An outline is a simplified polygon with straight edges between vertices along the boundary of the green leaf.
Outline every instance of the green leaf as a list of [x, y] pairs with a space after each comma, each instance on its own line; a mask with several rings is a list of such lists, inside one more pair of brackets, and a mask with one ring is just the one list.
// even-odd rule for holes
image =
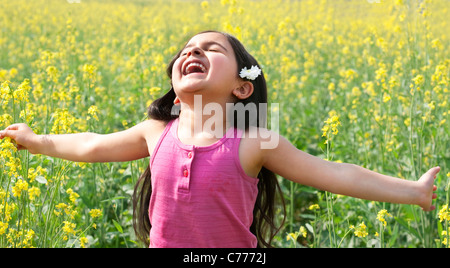
[[306, 223], [305, 226], [309, 231], [310, 233], [314, 234], [315, 232], [314, 233], [314, 228], [308, 223]]
[[114, 225], [119, 232], [123, 234], [123, 230], [119, 223], [117, 221], [113, 220]]
[[41, 176], [37, 176], [35, 179], [36, 181], [42, 184], [46, 184], [47, 182], [48, 181], [44, 178], [46, 177]]
[[107, 202], [115, 200], [125, 199], [127, 197], [122, 196], [119, 196], [115, 197], [107, 199], [100, 201], [101, 202]]

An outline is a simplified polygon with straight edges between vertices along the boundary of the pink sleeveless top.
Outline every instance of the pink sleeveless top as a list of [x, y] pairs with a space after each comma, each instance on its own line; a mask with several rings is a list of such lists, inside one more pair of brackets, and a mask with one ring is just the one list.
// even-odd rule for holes
[[253, 210], [258, 191], [257, 187], [258, 179], [247, 176], [240, 164], [239, 155], [239, 145], [242, 134], [241, 130], [234, 128], [230, 128], [224, 137], [212, 145], [203, 147], [183, 144], [177, 137], [178, 119], [169, 122], [160, 138], [150, 159], [150, 165], [152, 177], [152, 195], [150, 200], [149, 215], [152, 227], [150, 233], [150, 247], [186, 247], [190, 248], [223, 247], [243, 248], [256, 247], [257, 243], [256, 237], [249, 230], [253, 220]]

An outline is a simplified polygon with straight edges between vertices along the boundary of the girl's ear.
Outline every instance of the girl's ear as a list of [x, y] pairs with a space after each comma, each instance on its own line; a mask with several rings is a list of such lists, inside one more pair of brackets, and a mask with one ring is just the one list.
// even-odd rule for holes
[[247, 80], [240, 85], [240, 87], [234, 89], [233, 91], [233, 95], [240, 99], [246, 99], [251, 96], [254, 90], [253, 84]]

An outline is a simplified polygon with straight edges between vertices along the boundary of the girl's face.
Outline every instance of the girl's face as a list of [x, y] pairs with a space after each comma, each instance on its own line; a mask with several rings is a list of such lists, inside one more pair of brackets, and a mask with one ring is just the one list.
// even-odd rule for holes
[[225, 36], [219, 33], [212, 32], [210, 33], [204, 33], [194, 36], [187, 44], [181, 52], [180, 57], [175, 61], [172, 71], [172, 84], [176, 94], [181, 99], [188, 94], [192, 96], [196, 93], [197, 94], [207, 95], [215, 98], [231, 96], [231, 92], [240, 82], [237, 69], [237, 64], [233, 49]]

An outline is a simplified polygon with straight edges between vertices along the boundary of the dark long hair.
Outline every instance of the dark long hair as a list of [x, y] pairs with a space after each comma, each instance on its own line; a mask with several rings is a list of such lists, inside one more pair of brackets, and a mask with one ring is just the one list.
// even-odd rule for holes
[[[272, 247], [271, 242], [284, 223], [285, 219], [284, 212], [281, 222], [277, 228], [275, 216], [275, 203], [277, 192], [281, 202], [285, 213], [285, 205], [280, 187], [276, 175], [268, 169], [263, 167], [258, 175], [258, 193], [253, 212], [253, 220], [250, 230], [257, 238], [258, 243], [257, 247]], [[149, 204], [152, 192], [150, 167], [148, 167], [139, 179], [135, 187], [133, 195], [133, 225], [137, 238], [148, 246], [149, 242], [149, 233], [151, 228], [151, 224], [149, 218]], [[179, 116], [173, 112], [173, 102], [176, 96], [173, 86], [166, 94], [152, 103], [148, 109], [148, 117], [155, 120], [160, 120], [167, 123]], [[259, 120], [253, 123], [258, 127], [263, 127], [267, 118], [267, 110], [259, 111], [259, 104], [267, 104], [267, 87], [263, 73], [256, 80], [250, 80], [254, 87], [254, 92], [250, 97], [244, 100], [235, 100], [244, 104], [252, 103], [256, 104], [257, 111]], [[244, 67], [259, 66], [255, 58], [249, 54], [240, 41], [233, 36], [226, 33], [214, 31], [206, 31], [200, 33], [214, 32], [223, 34], [228, 40], [234, 51], [238, 67], [236, 74]], [[181, 54], [180, 50], [167, 67], [167, 73], [170, 79], [172, 78], [172, 69], [175, 62]], [[248, 115], [246, 119], [245, 127], [248, 128], [252, 123], [248, 121]], [[233, 123], [237, 124], [236, 117]]]

